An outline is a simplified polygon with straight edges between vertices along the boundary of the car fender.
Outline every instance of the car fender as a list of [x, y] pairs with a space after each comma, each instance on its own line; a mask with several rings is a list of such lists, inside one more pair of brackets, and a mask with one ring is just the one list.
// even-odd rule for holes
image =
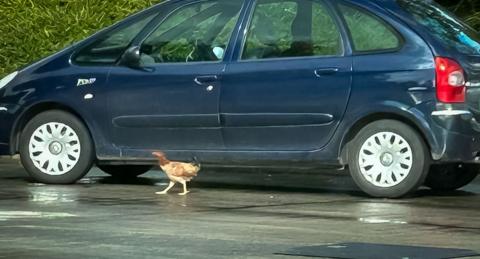
[[100, 130], [101, 126], [93, 118], [94, 114], [90, 113], [86, 110], [74, 106], [69, 103], [64, 101], [64, 98], [50, 98], [48, 99], [36, 100], [24, 106], [24, 108], [18, 111], [17, 115], [12, 127], [10, 139], [11, 147], [11, 153], [13, 154], [18, 151], [19, 138], [21, 133], [22, 128], [28, 121], [28, 119], [44, 111], [53, 110], [62, 110], [68, 112], [77, 117], [83, 122], [88, 129], [98, 153], [102, 154], [104, 149], [108, 147], [106, 140]]
[[419, 105], [412, 107], [403, 103], [391, 100], [388, 100], [370, 104], [360, 108], [350, 108], [338, 130], [340, 141], [339, 158], [340, 156], [342, 164], [345, 164], [347, 153], [346, 151], [348, 144], [355, 136], [362, 127], [374, 121], [382, 119], [395, 119], [403, 122], [414, 128], [421, 136], [425, 140], [425, 144], [429, 147], [434, 160], [440, 159], [443, 153], [443, 146], [434, 133], [429, 117], [431, 113], [431, 103]]

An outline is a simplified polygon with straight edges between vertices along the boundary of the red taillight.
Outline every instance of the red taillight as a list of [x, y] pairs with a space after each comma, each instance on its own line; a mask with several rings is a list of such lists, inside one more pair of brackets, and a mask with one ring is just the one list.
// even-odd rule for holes
[[465, 98], [466, 86], [465, 73], [462, 67], [455, 61], [448, 58], [438, 57], [435, 59], [436, 67], [436, 85], [437, 97], [440, 102], [449, 103], [460, 103], [465, 102]]

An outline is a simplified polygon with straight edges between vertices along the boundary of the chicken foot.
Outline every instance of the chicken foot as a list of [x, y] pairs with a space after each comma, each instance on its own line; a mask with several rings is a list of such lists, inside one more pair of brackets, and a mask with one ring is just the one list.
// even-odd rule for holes
[[180, 182], [182, 183], [184, 192], [182, 193], [180, 193], [178, 194], [182, 196], [187, 194], [191, 191], [189, 191], [187, 189], [186, 181], [182, 181], [184, 182]]
[[161, 195], [167, 194], [168, 192], [175, 184], [173, 181], [170, 181], [169, 186], [164, 190], [160, 192], [156, 192], [156, 194]]

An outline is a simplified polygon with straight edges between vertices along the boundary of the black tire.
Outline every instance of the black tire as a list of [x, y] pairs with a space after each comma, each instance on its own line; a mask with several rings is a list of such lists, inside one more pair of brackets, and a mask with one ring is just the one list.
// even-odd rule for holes
[[451, 191], [459, 189], [467, 185], [473, 181], [478, 175], [480, 171], [480, 166], [473, 164], [448, 164], [444, 165], [434, 165], [432, 166], [425, 182], [425, 186], [438, 191]]
[[[26, 125], [21, 133], [19, 150], [22, 164], [26, 170], [33, 179], [39, 182], [47, 184], [73, 184], [83, 177], [88, 173], [92, 166], [95, 155], [93, 143], [89, 132], [85, 125], [76, 117], [66, 112], [58, 110], [42, 112], [30, 120]], [[60, 123], [69, 127], [75, 133], [78, 138], [79, 147], [76, 152], [78, 157], [76, 163], [73, 163], [72, 168], [65, 167], [66, 169], [61, 168], [57, 165], [58, 170], [65, 170], [65, 173], [58, 175], [53, 175], [45, 173], [34, 164], [36, 164], [30, 156], [30, 148], [35, 148], [29, 146], [33, 134], [43, 125], [49, 124], [47, 123]], [[61, 144], [63, 148], [62, 152], [66, 152], [66, 145]], [[42, 152], [50, 152], [48, 148], [44, 147]], [[77, 141], [69, 142], [67, 140], [68, 145], [77, 143]], [[67, 134], [62, 128], [59, 134]], [[51, 140], [42, 140], [42, 143], [47, 143]], [[44, 167], [43, 170], [49, 170]], [[50, 155], [53, 153], [47, 153]]]
[[[348, 161], [350, 174], [355, 182], [361, 190], [373, 197], [394, 198], [400, 198], [416, 190], [423, 184], [428, 173], [430, 158], [427, 152], [428, 150], [421, 136], [413, 129], [409, 126], [401, 122], [393, 120], [381, 120], [369, 124], [359, 131], [355, 138], [348, 144]], [[364, 170], [378, 169], [382, 172], [389, 172], [385, 175], [390, 175], [391, 186], [381, 186], [382, 182], [387, 183], [382, 176], [371, 177], [369, 180], [362, 172], [360, 165], [360, 153], [363, 145], [374, 142], [378, 143], [379, 139], [373, 136], [384, 137], [384, 145], [378, 144], [378, 147], [389, 146], [390, 141], [399, 141], [398, 145], [401, 150], [397, 152], [392, 152], [398, 155], [387, 155], [389, 158], [383, 161], [379, 158], [386, 152], [382, 150], [377, 153], [369, 153], [364, 150], [365, 155], [369, 156], [377, 163], [374, 167], [364, 166]], [[391, 171], [396, 166], [403, 167], [404, 171], [401, 176], [403, 179], [392, 176]], [[412, 157], [410, 163], [406, 168], [404, 163], [399, 163], [399, 156], [409, 157], [410, 153]], [[376, 135], [376, 134], [384, 132], [395, 134], [393, 139], [388, 140], [382, 134]], [[410, 150], [401, 147], [409, 144]], [[382, 164], [385, 162], [390, 164]], [[375, 149], [380, 151], [380, 148]], [[379, 153], [377, 162], [377, 155]]]
[[136, 165], [97, 165], [98, 168], [104, 172], [112, 176], [112, 177], [121, 178], [134, 178], [146, 173], [152, 169], [152, 166]]

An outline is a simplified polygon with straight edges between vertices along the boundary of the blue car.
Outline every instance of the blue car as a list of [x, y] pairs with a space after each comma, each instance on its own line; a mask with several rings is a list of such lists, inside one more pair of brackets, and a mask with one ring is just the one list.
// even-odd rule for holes
[[36, 181], [53, 184], [71, 184], [84, 176], [94, 164], [107, 173], [115, 176], [132, 177], [147, 172], [155, 162], [151, 151], [162, 150], [173, 160], [189, 160], [195, 156], [203, 163], [251, 166], [348, 168], [357, 185], [370, 196], [395, 198], [405, 196], [423, 185], [438, 190], [456, 190], [473, 181], [480, 169], [476, 163], [480, 156], [480, 35], [433, 1], [404, 0], [171, 0], [147, 9], [53, 55], [8, 75], [0, 83], [0, 155], [19, 154], [26, 170]]

